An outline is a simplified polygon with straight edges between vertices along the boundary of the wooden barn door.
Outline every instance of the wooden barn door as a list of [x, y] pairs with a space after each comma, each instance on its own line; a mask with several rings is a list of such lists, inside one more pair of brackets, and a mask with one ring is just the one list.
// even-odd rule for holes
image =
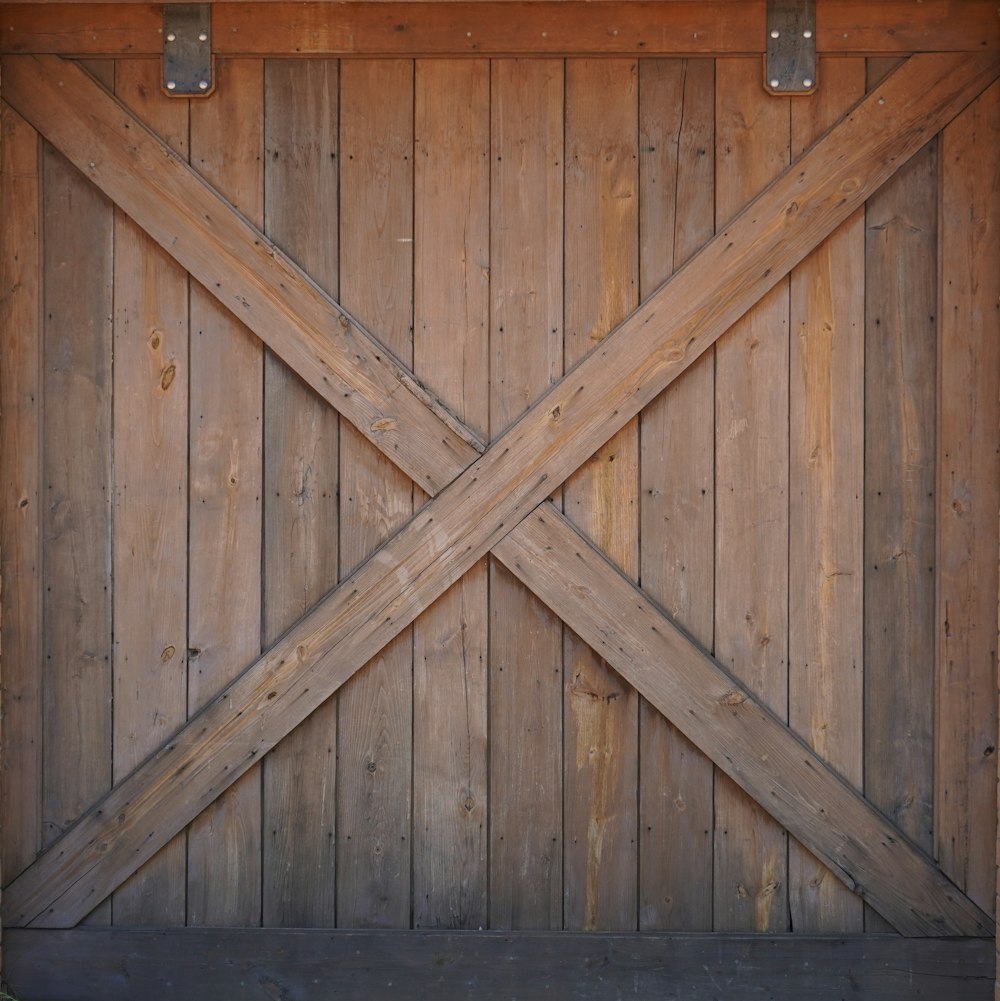
[[776, 96], [764, 88], [765, 3], [564, 3], [215, 4], [212, 15], [215, 86], [208, 98], [173, 98], [162, 88], [160, 7], [1, 4], [0, 280], [3, 617], [3, 975], [20, 998], [741, 997], [992, 997], [994, 972], [1000, 322], [1000, 28], [993, 3], [864, 5], [818, 0], [818, 82], [811, 96]]

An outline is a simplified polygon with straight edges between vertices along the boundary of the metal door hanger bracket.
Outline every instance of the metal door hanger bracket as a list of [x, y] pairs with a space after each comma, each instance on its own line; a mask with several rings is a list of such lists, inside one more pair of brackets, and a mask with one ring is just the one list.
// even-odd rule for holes
[[165, 94], [176, 97], [206, 97], [214, 91], [214, 58], [212, 52], [211, 21], [211, 4], [179, 4], [165, 3], [163, 9], [163, 73], [162, 84]]
[[767, 0], [767, 42], [764, 85], [766, 90], [777, 95], [814, 93], [816, 86], [817, 76], [815, 0]]

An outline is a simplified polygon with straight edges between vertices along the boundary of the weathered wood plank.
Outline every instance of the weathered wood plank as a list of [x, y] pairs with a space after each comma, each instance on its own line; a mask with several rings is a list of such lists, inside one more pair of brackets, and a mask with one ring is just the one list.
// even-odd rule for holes
[[[641, 587], [706, 649], [712, 648], [714, 587], [714, 347], [641, 412], [640, 575]], [[710, 239], [714, 226], [714, 62], [701, 60], [644, 60], [640, 62], [640, 292], [643, 300]], [[649, 703], [642, 699], [640, 717], [640, 824], [639, 929], [645, 931], [706, 931], [712, 928], [712, 802], [713, 764]]]
[[[795, 270], [791, 275], [789, 467], [789, 724], [827, 761], [858, 789], [863, 787], [863, 452], [864, 430], [864, 217], [859, 211]], [[791, 929], [807, 934], [855, 933], [864, 930], [861, 902], [795, 841], [789, 844], [789, 888]], [[792, 101], [792, 154], [797, 157], [865, 93], [865, 65], [862, 59], [826, 59], [818, 67], [822, 86], [808, 101]]]
[[[475, 432], [485, 438], [489, 427], [489, 295], [490, 67], [486, 60], [420, 60], [415, 69], [414, 370], [418, 377]], [[414, 624], [414, 715], [413, 926], [475, 929], [487, 926], [488, 770], [487, 720], [488, 570], [483, 559], [433, 605]]]
[[[781, 718], [787, 719], [788, 530], [788, 284], [782, 281], [749, 312], [716, 347], [715, 428], [716, 513], [715, 552], [715, 653], [719, 660]], [[715, 787], [715, 849], [714, 926], [717, 931], [787, 931], [787, 835], [731, 781], [718, 775]], [[716, 218], [722, 227], [751, 196], [781, 172], [789, 161], [789, 99], [771, 96], [759, 86], [759, 61], [725, 59], [716, 62]]]
[[4, 818], [0, 840], [3, 882], [8, 882], [34, 860], [42, 844], [41, 796], [43, 767], [42, 746], [43, 695], [42, 610], [43, 603], [41, 535], [43, 518], [40, 468], [42, 431], [41, 160], [39, 134], [5, 104], [0, 106], [0, 361], [0, 492], [0, 573], [2, 580], [2, 748], [0, 763], [0, 814]]
[[97, 184], [111, 186], [117, 203], [198, 279], [204, 288], [234, 313], [310, 385], [426, 489], [435, 493], [463, 469], [482, 446], [433, 400], [379, 343], [362, 330], [264, 235], [114, 100], [72, 64], [50, 57], [3, 60], [4, 88], [8, 99], [20, 92], [22, 108], [30, 101], [35, 122], [44, 121], [44, 132], [61, 148], [72, 150], [74, 162]]
[[956, 1001], [985, 1001], [992, 997], [992, 949], [989, 942], [973, 940], [910, 940], [888, 936], [829, 938], [697, 935], [671, 936], [561, 933], [335, 932], [304, 930], [193, 929], [172, 931], [80, 929], [66, 932], [18, 930], [5, 933], [11, 981], [25, 996], [42, 1001], [83, 1001], [87, 999], [168, 1001], [180, 995], [193, 1001], [207, 1001], [237, 995], [250, 1001], [267, 1001], [276, 996], [298, 1001], [315, 995], [316, 983], [326, 984], [336, 1001], [366, 1001], [374, 997], [416, 1001], [431, 996], [442, 1001], [470, 1001], [475, 998], [513, 998], [517, 1001], [544, 1001], [553, 996], [598, 1001], [611, 997], [713, 1001], [720, 997], [766, 996], [777, 1001], [838, 1001], [846, 996], [905, 1001], [918, 997], [947, 997]]
[[[112, 786], [111, 735], [111, 396], [113, 205], [47, 143], [43, 153], [43, 263], [42, 400], [60, 401], [57, 406], [44, 407], [42, 421], [42, 474], [45, 493], [42, 523], [44, 732], [43, 844], [50, 844]], [[102, 922], [111, 920], [107, 906], [96, 919]]]
[[[764, 3], [701, 2], [697, 0], [556, 2], [469, 1], [438, 3], [219, 3], [215, 10], [214, 48], [222, 55], [463, 55], [556, 55], [565, 54], [659, 55], [762, 54], [766, 43]], [[960, 4], [938, 0], [915, 4], [901, 0], [873, 4], [855, 0], [823, 0], [818, 6], [817, 46], [821, 52], [838, 53], [938, 51], [1000, 49], [1000, 30], [991, 0], [965, 0]], [[14, 53], [109, 54], [128, 53], [160, 56], [162, 49], [162, 21], [157, 4], [73, 3], [6, 3], [0, 11], [0, 51]]]
[[[337, 922], [340, 927], [410, 927], [412, 743], [412, 634], [405, 628], [341, 691], [338, 729]], [[408, 366], [412, 362], [413, 188], [413, 63], [409, 60], [343, 62], [341, 69], [341, 293], [346, 306], [366, 324], [378, 330], [382, 343]], [[346, 578], [404, 524], [413, 511], [410, 479], [346, 423], [341, 428], [341, 572]]]
[[[188, 435], [188, 279], [181, 267], [119, 210], [114, 223], [114, 499], [114, 700], [113, 769], [115, 781], [121, 781], [187, 719], [187, 701]], [[114, 894], [114, 922], [119, 925], [183, 925], [185, 920], [185, 838], [179, 835]], [[188, 141], [188, 102], [169, 101], [162, 93], [157, 63], [147, 60], [119, 60], [116, 64], [116, 95], [183, 157]]]
[[939, 330], [939, 411], [937, 435], [937, 699], [935, 789], [935, 852], [947, 874], [987, 911], [993, 905], [997, 813], [995, 808], [996, 686], [997, 511], [1000, 506], [1000, 465], [997, 433], [1000, 422], [997, 388], [1000, 374], [1000, 172], [996, 152], [1000, 147], [1000, 87], [994, 85], [942, 132], [940, 155], [941, 182], [938, 257], [940, 279]]
[[[524, 61], [506, 60], [492, 63], [490, 430], [494, 440], [524, 413], [563, 372], [563, 289], [564, 63], [559, 60]], [[556, 617], [503, 567], [490, 562], [489, 703], [490, 739], [490, 928], [554, 929], [563, 926], [562, 841], [562, 630]]]
[[[494, 555], [546, 598], [552, 609], [711, 758], [719, 768], [837, 872], [842, 880], [879, 908], [899, 916], [909, 925], [905, 934], [919, 934], [920, 924], [941, 920], [930, 916], [942, 895], [950, 901], [962, 900], [960, 891], [875, 808], [831, 769], [757, 697], [720, 663], [702, 651], [621, 573], [608, 573], [606, 560], [575, 533], [553, 505], [543, 505], [524, 520], [523, 525], [494, 548]], [[990, 926], [990, 919], [980, 912], [980, 934]], [[962, 906], [978, 911], [967, 899]]]
[[[191, 289], [190, 401], [189, 648], [188, 712], [194, 714], [211, 701], [260, 650], [263, 348], [258, 340], [201, 287]], [[213, 803], [192, 825], [188, 837], [188, 924], [259, 925], [261, 912], [261, 829], [259, 768], [252, 769]], [[191, 104], [191, 157], [198, 170], [258, 226], [263, 218], [262, 61], [218, 61], [218, 86], [212, 97]]]
[[[568, 60], [565, 87], [565, 364], [576, 363], [638, 304], [638, 67], [634, 60]], [[563, 642], [563, 785], [563, 926], [576, 930], [635, 930], [638, 861], [636, 792], [638, 781], [638, 695], [577, 636], [566, 629]], [[638, 421], [636, 417], [595, 453], [564, 485], [563, 502], [570, 521], [629, 576], [638, 576], [638, 491], [639, 457]]]
[[[743, 312], [878, 188], [922, 143], [995, 78], [1000, 69], [994, 56], [978, 57], [916, 57], [867, 99], [751, 204], [694, 259], [553, 388], [450, 488], [420, 511], [386, 547], [293, 628], [129, 780], [117, 788], [9, 888], [3, 900], [10, 922], [55, 924], [74, 919], [157, 850], [174, 824], [186, 822], [337, 688], [499, 540], [583, 460], [675, 378]], [[939, 899], [946, 926], [962, 932], [990, 925], [988, 919], [961, 897]], [[941, 926], [888, 908], [916, 934], [939, 933]], [[184, 798], [166, 799], [178, 771], [186, 776]]]
[[[866, 204], [865, 488], [864, 497], [865, 793], [910, 837], [928, 852], [933, 846], [933, 746], [935, 655], [935, 428], [937, 330], [937, 148], [933, 140]], [[868, 67], [872, 87], [893, 64], [874, 60]], [[870, 915], [869, 930], [888, 930], [876, 915]]]
[[[274, 354], [266, 351], [264, 373], [264, 469], [263, 642], [268, 645], [333, 587], [338, 578], [339, 417]], [[327, 293], [337, 294], [339, 278], [338, 203], [339, 186], [338, 67], [335, 61], [269, 60], [265, 65], [265, 230]], [[337, 703], [333, 698], [320, 707], [270, 752], [263, 764], [263, 922], [264, 926], [331, 927], [335, 924], [335, 839]]]

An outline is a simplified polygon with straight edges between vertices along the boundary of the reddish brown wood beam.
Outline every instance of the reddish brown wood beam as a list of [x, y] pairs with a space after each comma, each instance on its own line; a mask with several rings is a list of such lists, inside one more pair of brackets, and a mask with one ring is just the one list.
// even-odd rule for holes
[[[213, 50], [220, 55], [301, 56], [666, 55], [723, 55], [763, 53], [765, 46], [765, 0], [652, 0], [533, 0], [456, 0], [452, 2], [244, 3], [216, 3], [213, 14]], [[873, 3], [854, 0], [818, 0], [816, 45], [820, 53], [898, 53], [1000, 49], [1000, 21], [993, 2], [970, 0], [959, 4], [937, 0]], [[17, 3], [0, 6], [0, 52], [76, 55], [160, 55], [162, 51], [162, 18], [159, 4], [107, 3]]]

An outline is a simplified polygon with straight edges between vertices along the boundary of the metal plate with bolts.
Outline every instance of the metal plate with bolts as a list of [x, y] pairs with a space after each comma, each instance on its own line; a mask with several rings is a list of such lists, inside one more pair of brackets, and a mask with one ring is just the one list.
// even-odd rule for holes
[[163, 8], [163, 89], [169, 96], [184, 97], [201, 97], [210, 95], [214, 89], [214, 62], [212, 52], [210, 4], [167, 4]]
[[765, 62], [765, 89], [774, 94], [809, 94], [815, 91], [817, 75], [815, 0], [768, 0], [767, 13], [767, 52]]

